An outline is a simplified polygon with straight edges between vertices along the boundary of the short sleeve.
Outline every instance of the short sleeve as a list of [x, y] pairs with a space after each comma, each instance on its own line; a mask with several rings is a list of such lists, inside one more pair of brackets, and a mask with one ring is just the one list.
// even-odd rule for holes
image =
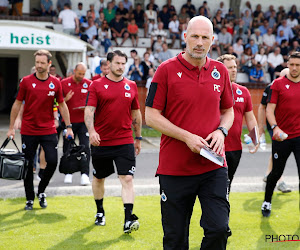
[[26, 90], [26, 83], [24, 79], [21, 79], [19, 86], [19, 90], [16, 98], [17, 100], [21, 101], [25, 100]]
[[131, 109], [134, 110], [140, 109], [140, 107], [138, 97], [138, 89], [136, 84], [134, 84], [135, 88], [135, 95], [131, 105]]
[[268, 102], [272, 103], [277, 104], [279, 93], [278, 85], [277, 82], [274, 82], [271, 87], [270, 95], [269, 99], [270, 101]]
[[158, 67], [157, 71], [156, 71], [150, 86], [149, 92], [146, 101], [146, 106], [154, 108], [159, 110], [163, 110], [165, 108], [167, 96], [168, 87], [167, 86], [167, 71], [166, 67], [162, 65]]
[[62, 88], [61, 84], [59, 80], [57, 80], [57, 82], [58, 88], [55, 96], [58, 103], [62, 103], [64, 100], [63, 95]]
[[87, 97], [87, 105], [85, 106], [90, 106], [97, 107], [98, 101], [96, 89], [95, 86], [97, 85], [92, 83], [89, 88], [89, 91]]
[[248, 89], [246, 88], [245, 87], [246, 95], [246, 101], [245, 112], [248, 112], [253, 110], [253, 107], [250, 93]]
[[220, 109], [227, 109], [232, 107], [233, 105], [233, 95], [231, 83], [229, 79], [229, 74], [227, 70], [226, 69], [226, 73], [224, 75], [224, 87], [223, 91], [221, 95]]

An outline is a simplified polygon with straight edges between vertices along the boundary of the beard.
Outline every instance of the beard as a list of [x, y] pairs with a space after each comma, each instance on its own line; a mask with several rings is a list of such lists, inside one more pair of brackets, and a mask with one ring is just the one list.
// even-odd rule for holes
[[205, 58], [207, 54], [203, 51], [202, 53], [196, 53], [192, 51], [195, 49], [204, 49], [201, 47], [197, 47], [197, 46], [191, 49], [193, 50], [190, 50], [187, 46], [186, 51], [190, 56], [191, 58], [196, 59], [201, 59]]
[[111, 68], [111, 72], [114, 76], [118, 77], [122, 76], [124, 72], [121, 70], [112, 70]]

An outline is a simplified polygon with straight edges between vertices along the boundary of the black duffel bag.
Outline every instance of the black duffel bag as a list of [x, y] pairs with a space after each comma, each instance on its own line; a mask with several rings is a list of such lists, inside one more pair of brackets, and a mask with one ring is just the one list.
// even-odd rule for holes
[[59, 168], [59, 172], [65, 174], [72, 174], [76, 172], [80, 172], [82, 168], [88, 168], [88, 162], [87, 155], [85, 151], [85, 145], [77, 145], [74, 140], [75, 139], [70, 139], [70, 142], [68, 143], [68, 147], [66, 151], [63, 155], [60, 160]]
[[[15, 142], [13, 138], [7, 138], [3, 143], [0, 149], [0, 178], [4, 179], [15, 180], [21, 180], [25, 178], [27, 170], [27, 166], [28, 162], [25, 158], [25, 154], [21, 152], [20, 151]], [[5, 148], [11, 139], [17, 149], [18, 150], [6, 149]]]

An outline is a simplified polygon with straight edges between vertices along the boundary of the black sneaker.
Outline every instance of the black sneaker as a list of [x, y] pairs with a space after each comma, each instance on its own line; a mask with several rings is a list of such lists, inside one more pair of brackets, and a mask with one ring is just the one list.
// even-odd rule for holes
[[271, 213], [271, 203], [269, 202], [264, 201], [262, 205], [261, 211], [262, 209], [262, 215], [265, 217], [269, 217]]
[[26, 205], [24, 209], [27, 210], [33, 210], [33, 200], [28, 200], [27, 202], [26, 200]]
[[40, 208], [46, 208], [47, 207], [46, 194], [44, 193], [40, 193], [38, 196], [40, 206], [42, 207]]
[[139, 225], [138, 218], [135, 214], [133, 214], [131, 215], [129, 220], [125, 222], [124, 227], [124, 233], [128, 233], [128, 234], [139, 229]]
[[95, 224], [95, 225], [100, 226], [104, 226], [106, 223], [104, 213], [97, 213], [95, 217], [96, 217]]

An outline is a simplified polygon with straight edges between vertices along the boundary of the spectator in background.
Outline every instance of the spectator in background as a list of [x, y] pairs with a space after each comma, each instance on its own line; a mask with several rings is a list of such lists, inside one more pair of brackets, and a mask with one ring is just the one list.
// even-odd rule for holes
[[130, 55], [133, 60], [138, 54], [138, 52], [134, 49], [133, 48], [130, 52]]
[[291, 54], [293, 52], [300, 52], [300, 48], [298, 40], [294, 40], [292, 43], [292, 45], [289, 49], [289, 54]]
[[231, 34], [232, 37], [234, 33], [234, 21], [228, 21], [230, 22], [225, 25], [227, 29], [227, 32]]
[[80, 1], [78, 4], [78, 8], [74, 11], [76, 14], [78, 19], [81, 20], [81, 18], [85, 18], [86, 15], [86, 11], [83, 9], [83, 5]]
[[254, 59], [254, 63], [252, 64], [256, 65], [256, 64], [260, 63], [260, 65], [261, 65], [264, 72], [267, 72], [268, 66], [267, 55], [265, 53], [266, 51], [263, 46], [261, 48], [260, 46], [259, 52], [255, 55]]
[[233, 50], [237, 55], [239, 60], [240, 58], [241, 60], [241, 57], [244, 51], [243, 43], [243, 39], [240, 37], [238, 37], [236, 41], [237, 42], [233, 44]]
[[245, 17], [247, 10], [248, 12], [251, 17], [252, 15], [252, 7], [250, 1], [246, 1], [245, 6], [241, 12], [243, 17], [244, 15]]
[[176, 14], [176, 10], [174, 6], [173, 4], [172, 6], [172, 0], [167, 0], [167, 4], [162, 7], [165, 7], [166, 6], [171, 17], [175, 14]]
[[269, 66], [268, 71], [270, 75], [271, 81], [272, 82], [274, 78], [274, 76], [275, 68], [279, 65], [283, 64], [284, 62], [283, 56], [280, 54], [281, 50], [280, 47], [276, 47], [274, 50], [274, 52], [268, 54], [268, 64]]
[[23, 0], [11, 0], [10, 2], [12, 5], [12, 16], [21, 16], [23, 15], [22, 11], [23, 7]]
[[266, 49], [266, 52], [267, 54], [275, 48], [276, 44], [276, 40], [275, 35], [271, 32], [273, 32], [273, 29], [272, 28], [268, 28], [268, 29], [267, 33], [263, 35], [263, 45]]
[[247, 27], [247, 29], [252, 29], [252, 25], [253, 19], [251, 15], [250, 14], [249, 10], [246, 10], [246, 11], [243, 17], [242, 18], [242, 19], [244, 22], [245, 27]]
[[103, 11], [105, 18], [108, 21], [109, 25], [112, 19], [113, 21], [114, 17], [115, 19], [116, 13], [115, 9], [113, 9], [113, 5], [112, 2], [109, 2], [107, 5], [107, 9], [106, 7]]
[[261, 4], [257, 4], [255, 11], [253, 13], [253, 18], [258, 20], [259, 23], [261, 23], [264, 17], [264, 13], [263, 13]]
[[154, 9], [153, 11], [153, 5], [151, 2], [149, 5], [149, 9], [145, 11], [146, 25], [149, 27], [147, 28], [148, 32], [147, 37], [150, 37], [153, 30], [156, 30], [158, 28], [157, 23], [157, 13]]
[[238, 66], [240, 65], [240, 60], [239, 60], [237, 55], [233, 50], [233, 46], [229, 46], [228, 49], [228, 50], [227, 54], [232, 55], [233, 55], [237, 58], [236, 59]]
[[299, 17], [299, 11], [298, 13], [296, 5], [292, 5], [291, 8], [292, 9], [288, 12], [288, 16], [292, 16], [294, 19], [298, 19]]
[[95, 11], [97, 11], [99, 13], [104, 11], [104, 10], [107, 6], [105, 2], [103, 1], [105, 0], [100, 0], [96, 1], [96, 2], [94, 6], [95, 7]]
[[298, 21], [294, 16], [295, 15], [289, 15], [289, 18], [287, 20], [287, 26], [291, 28], [293, 32], [295, 32], [298, 25], [299, 24]]
[[241, 57], [241, 67], [242, 71], [249, 75], [250, 73], [250, 71], [253, 65], [253, 61], [254, 57], [252, 53], [252, 51], [250, 47], [246, 48], [245, 48], [244, 52]]
[[216, 12], [219, 12], [217, 11], [221, 10], [221, 17], [224, 18], [225, 18], [225, 16], [228, 12], [228, 8], [226, 8], [223, 1], [221, 1], [219, 7]]
[[246, 48], [250, 48], [252, 52], [252, 55], [255, 56], [256, 54], [257, 52], [258, 54], [258, 45], [256, 44], [255, 43], [253, 39], [250, 39], [249, 43], [244, 47]]
[[116, 44], [116, 46], [119, 46], [117, 39], [118, 38], [123, 38], [122, 42], [121, 42], [120, 46], [122, 46], [127, 39], [128, 39], [129, 35], [126, 29], [126, 25], [125, 24], [121, 18], [120, 12], [119, 14], [117, 11], [115, 18], [110, 22], [110, 26], [112, 34], [112, 38], [113, 38]]
[[147, 10], [151, 9], [149, 7], [151, 3], [153, 6], [153, 10], [157, 12], [158, 13], [159, 12], [159, 8], [157, 4], [155, 4], [155, 0], [149, 0], [151, 1], [147, 4], [146, 9]]
[[277, 21], [278, 23], [283, 22], [281, 21], [287, 18], [286, 11], [285, 12], [284, 6], [279, 6], [278, 10], [279, 8], [279, 11], [277, 13]]
[[177, 14], [173, 15], [172, 19], [169, 24], [168, 26], [169, 28], [170, 37], [172, 40], [171, 47], [174, 48], [174, 44], [176, 39], [180, 39], [179, 22], [177, 19], [177, 15], [175, 15]]
[[104, 20], [101, 25], [101, 26], [98, 30], [98, 39], [103, 47], [104, 47], [105, 54], [107, 54], [108, 50], [111, 46], [112, 49], [111, 35], [111, 31], [107, 21], [105, 20]]
[[251, 34], [250, 39], [251, 40], [253, 40], [255, 44], [259, 46], [263, 44], [263, 38], [261, 34], [261, 32], [259, 28], [258, 28], [254, 30], [254, 34]]
[[153, 46], [154, 57], [157, 59], [158, 59], [158, 56], [161, 51], [163, 51], [163, 43], [166, 42], [162, 40], [162, 36], [158, 35], [157, 38], [156, 42], [155, 40]]
[[222, 19], [222, 11], [220, 10], [218, 10], [214, 18], [213, 19], [213, 23], [215, 32], [218, 34], [221, 32], [221, 28], [225, 25], [225, 21], [223, 17]]
[[69, 4], [67, 2], [64, 6], [64, 10], [63, 10], [59, 13], [58, 20], [59, 23], [62, 23], [63, 27], [63, 32], [70, 35], [74, 35], [79, 33], [79, 21], [75, 12], [70, 9], [71, 8]]
[[219, 44], [218, 34], [214, 31], [213, 36], [214, 34], [214, 39], [210, 48], [209, 55], [210, 53], [210, 57], [212, 57], [212, 50], [216, 50], [219, 57], [220, 55], [221, 57], [221, 52]]
[[96, 11], [95, 8], [94, 4], [91, 4], [89, 5], [90, 9], [89, 10], [94, 21], [98, 19], [99, 19], [99, 12]]
[[8, 15], [9, 13], [9, 1], [7, 0], [1, 0], [0, 3], [0, 15]]
[[131, 39], [132, 43], [133, 48], [134, 47], [137, 47], [138, 45], [139, 38], [138, 33], [138, 27], [134, 18], [133, 17], [127, 27], [127, 30]]
[[153, 46], [153, 44], [157, 39], [158, 36], [162, 36], [161, 37], [164, 42], [166, 42], [167, 34], [167, 32], [163, 29], [164, 25], [162, 22], [159, 22], [158, 24], [158, 28], [156, 30], [152, 31], [151, 36], [151, 46]]
[[196, 9], [194, 5], [192, 4], [192, 0], [187, 0], [187, 3], [183, 5], [181, 9], [184, 8], [186, 9], [186, 11], [190, 18], [194, 17], [196, 13]]
[[274, 10], [274, 6], [273, 5], [269, 5], [269, 6], [268, 10], [264, 13], [264, 18], [268, 20], [270, 18], [272, 11], [276, 11]]
[[139, 56], [136, 56], [134, 59], [134, 63], [129, 67], [128, 74], [126, 74], [130, 77], [129, 79], [133, 81], [141, 81], [144, 74], [144, 70], [142, 64], [141, 66], [141, 61]]
[[[108, 61], [106, 59], [102, 59], [100, 62], [99, 69], [100, 67], [100, 69], [99, 73], [101, 74], [96, 74], [96, 75], [92, 77], [92, 81], [99, 79], [99, 78], [104, 77], [110, 72], [110, 68], [108, 64]], [[98, 68], [97, 66], [96, 70]]]
[[116, 11], [120, 13], [121, 17], [125, 24], [128, 22], [129, 16], [129, 11], [125, 8], [124, 7], [123, 2], [119, 2], [118, 7]]
[[286, 40], [282, 40], [280, 47], [281, 50], [281, 54], [285, 60], [288, 60], [289, 52], [289, 42]]
[[231, 34], [227, 32], [227, 30], [226, 26], [223, 26], [220, 33], [218, 35], [220, 48], [221, 50], [221, 54], [225, 54], [225, 51], [226, 53], [228, 47], [230, 46], [232, 42], [232, 38]]
[[246, 25], [245, 24], [244, 20], [241, 18], [238, 19], [238, 25], [237, 23], [234, 27], [234, 35], [236, 35], [238, 33], [239, 29], [242, 29], [242, 33], [245, 34], [250, 35], [250, 31], [248, 26]]
[[85, 33], [88, 37], [88, 43], [90, 44], [97, 49], [99, 45], [99, 41], [97, 39], [98, 33], [97, 28], [94, 22], [94, 20], [92, 16], [89, 16], [88, 19], [88, 26], [85, 31]]
[[288, 36], [287, 38], [284, 34], [284, 31], [282, 30], [281, 29], [279, 33], [276, 37], [276, 43], [279, 47], [280, 46], [283, 40], [288, 40]]
[[72, 3], [71, 5], [71, 0], [57, 0], [57, 4], [56, 5], [58, 12], [58, 13], [62, 11], [63, 9], [64, 11], [64, 6], [65, 4], [69, 4], [71, 10]]
[[137, 8], [132, 11], [132, 14], [138, 27], [139, 28], [143, 28], [144, 30], [144, 37], [147, 37], [147, 30], [148, 26], [146, 25], [147, 23], [145, 22], [146, 16], [146, 15], [143, 9], [142, 8], [141, 4], [138, 3], [136, 7]]
[[53, 9], [53, 5], [52, 0], [41, 0], [41, 15], [44, 16], [48, 15], [52, 16], [52, 17], [56, 15], [56, 13]]
[[168, 27], [171, 17], [170, 13], [168, 11], [168, 7], [165, 5], [164, 5], [162, 10], [159, 12], [158, 17], [158, 21], [163, 23], [163, 29], [168, 29]]
[[274, 30], [276, 29], [277, 23], [277, 19], [276, 12], [274, 9], [271, 13], [271, 15], [268, 19], [269, 23], [269, 27], [270, 27]]
[[277, 34], [278, 36], [281, 30], [285, 31], [284, 32], [284, 35], [288, 41], [289, 40], [292, 39], [294, 36], [294, 34], [292, 30], [288, 25], [287, 27], [287, 21], [288, 20], [284, 19], [281, 21], [281, 25], [280, 25], [277, 30]]
[[267, 33], [269, 27], [269, 23], [267, 19], [264, 19], [263, 22], [263, 24], [259, 26], [259, 28], [261, 32], [261, 36], [262, 36]]
[[[199, 8], [203, 7], [204, 12], [204, 16], [210, 19], [211, 18], [211, 14], [210, 9], [207, 4], [207, 1], [203, 1], [203, 5]], [[200, 14], [200, 11], [199, 12]]]
[[234, 13], [232, 8], [229, 8], [229, 10], [227, 14], [225, 16], [225, 24], [229, 23], [230, 21], [234, 22], [236, 18], [236, 15]]
[[132, 12], [133, 8], [132, 2], [129, 0], [123, 0], [122, 3], [123, 1], [124, 8], [126, 8], [129, 12], [130, 14]]
[[247, 35], [243, 32], [243, 28], [239, 28], [239, 29], [235, 35], [234, 34], [233, 41], [236, 41], [238, 37], [241, 37], [243, 41], [243, 45], [247, 44], [248, 43], [248, 39], [249, 39], [248, 35]]
[[155, 69], [153, 68], [151, 68], [150, 67], [148, 76], [145, 87], [147, 88], [147, 95], [148, 95], [151, 84], [155, 71]]
[[168, 51], [168, 46], [166, 42], [164, 42], [162, 46], [162, 50], [163, 51], [159, 52], [158, 57], [158, 62], [161, 63], [173, 57], [172, 53], [169, 49]]
[[[282, 76], [282, 72], [281, 74], [282, 70], [284, 72], [283, 70], [287, 68], [287, 61], [289, 60], [285, 59], [284, 58], [284, 62], [276, 67], [275, 70], [274, 75], [274, 79], [279, 78], [277, 77]], [[285, 73], [284, 75], [286, 75]]]
[[180, 12], [178, 16], [179, 23], [182, 24], [186, 22], [186, 18], [190, 17], [186, 10], [187, 10], [186, 7], [182, 6]]
[[263, 81], [264, 77], [264, 74], [262, 69], [262, 65], [258, 62], [250, 71], [249, 77], [249, 81], [254, 83], [265, 82]]
[[49, 69], [49, 74], [56, 77], [57, 78], [61, 81], [63, 78], [58, 74], [57, 74], [56, 70], [56, 66], [52, 64], [51, 65]]
[[147, 80], [149, 76], [149, 70], [154, 67], [153, 63], [148, 59], [150, 59], [150, 55], [149, 52], [145, 52], [143, 56], [143, 60], [141, 64], [143, 67], [143, 75], [142, 80]]

